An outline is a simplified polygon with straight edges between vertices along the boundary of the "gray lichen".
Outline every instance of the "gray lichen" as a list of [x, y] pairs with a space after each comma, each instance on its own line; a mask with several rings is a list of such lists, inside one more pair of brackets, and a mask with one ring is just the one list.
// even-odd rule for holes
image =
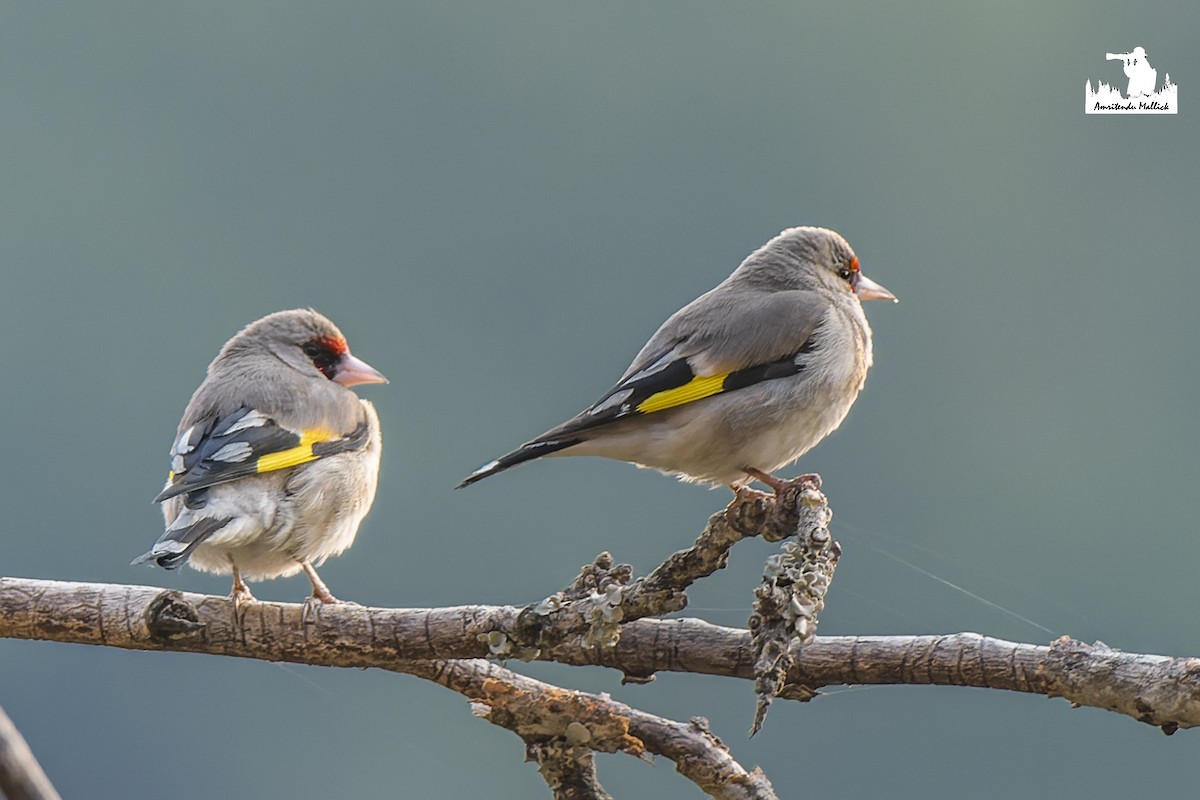
[[[748, 622], [756, 655], [755, 670], [758, 701], [751, 736], [760, 729], [771, 701], [783, 690], [784, 679], [795, 658], [794, 646], [807, 644], [815, 635], [818, 620], [841, 550], [827, 530], [832, 514], [822, 493], [813, 486], [805, 486], [797, 493], [796, 506], [797, 517], [796, 538], [785, 539], [778, 552], [766, 560], [762, 582], [755, 592], [754, 612]], [[801, 687], [788, 687], [789, 696], [812, 695]]]

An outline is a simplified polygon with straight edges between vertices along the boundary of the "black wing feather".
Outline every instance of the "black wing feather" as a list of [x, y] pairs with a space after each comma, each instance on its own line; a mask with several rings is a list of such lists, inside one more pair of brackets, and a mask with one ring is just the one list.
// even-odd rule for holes
[[[513, 466], [563, 450], [582, 441], [578, 434], [639, 413], [638, 406], [653, 395], [684, 386], [696, 377], [686, 358], [681, 357], [649, 372], [647, 367], [637, 371], [630, 377], [615, 386], [587, 410], [538, 438], [478, 469], [461, 482], [456, 488], [462, 488]], [[806, 364], [803, 355], [813, 352], [820, 346], [815, 336], [811, 336], [796, 353], [768, 363], [745, 368], [726, 374], [719, 393], [740, 389], [765, 381], [792, 376], [804, 371]], [[647, 363], [656, 364], [658, 360], [648, 359]]]
[[[561, 437], [595, 428], [622, 418], [638, 414], [639, 405], [654, 395], [684, 386], [697, 377], [686, 358], [679, 358], [648, 374], [635, 373], [633, 377], [613, 387], [599, 401], [577, 416], [550, 432], [547, 436]], [[803, 371], [806, 365], [802, 357], [818, 348], [816, 336], [811, 336], [797, 352], [772, 362], [749, 367], [729, 373], [723, 381], [719, 394], [747, 387], [764, 381], [793, 376]]]
[[617, 384], [600, 399], [586, 410], [555, 431], [556, 434], [568, 434], [597, 427], [635, 413], [638, 405], [653, 395], [683, 386], [693, 380], [696, 376], [686, 358], [680, 358], [648, 374], [630, 379]]
[[[243, 407], [224, 415], [213, 415], [199, 421], [180, 436], [172, 451], [172, 480], [153, 501], [160, 502], [175, 496], [188, 493], [258, 473], [258, 460], [263, 456], [295, 448], [302, 444], [302, 433], [281, 425], [269, 416], [248, 407]], [[368, 423], [364, 422], [346, 437], [313, 443], [312, 455], [317, 458], [364, 447], [369, 437]]]

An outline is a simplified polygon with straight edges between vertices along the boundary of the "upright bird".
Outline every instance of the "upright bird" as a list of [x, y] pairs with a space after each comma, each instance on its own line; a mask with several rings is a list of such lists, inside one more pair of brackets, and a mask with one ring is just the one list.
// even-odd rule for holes
[[188, 561], [196, 569], [232, 575], [234, 601], [253, 599], [246, 582], [306, 572], [314, 590], [309, 602], [338, 603], [314, 568], [350, 546], [375, 497], [381, 450], [380, 424], [373, 405], [346, 388], [359, 384], [387, 382], [381, 373], [351, 354], [344, 336], [329, 319], [310, 309], [275, 312], [246, 326], [223, 346], [184, 412], [170, 455], [171, 468], [166, 486], [154, 500], [161, 503], [167, 528], [151, 550], [134, 560], [173, 569]]
[[673, 314], [649, 340], [614, 387], [584, 411], [509, 453], [479, 468], [459, 484], [460, 488], [521, 463], [544, 456], [595, 455], [651, 467], [688, 481], [731, 486], [735, 491], [757, 478], [778, 492], [784, 483], [770, 474], [797, 459], [840, 425], [862, 388], [872, 360], [871, 330], [859, 301], [897, 298], [861, 273], [858, 258], [841, 234], [820, 227], [796, 227], [784, 231], [747, 257], [725, 281]]

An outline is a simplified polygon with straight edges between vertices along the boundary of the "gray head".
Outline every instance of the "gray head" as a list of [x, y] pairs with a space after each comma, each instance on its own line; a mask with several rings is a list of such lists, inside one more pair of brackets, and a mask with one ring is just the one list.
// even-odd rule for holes
[[857, 256], [847, 241], [835, 231], [819, 227], [795, 227], [783, 231], [747, 257], [730, 278], [749, 283], [759, 288], [775, 291], [802, 289], [855, 294], [859, 300], [880, 299], [895, 299], [894, 295], [861, 273]]
[[331, 320], [311, 309], [295, 309], [273, 313], [249, 324], [226, 343], [210, 367], [210, 373], [227, 363], [260, 356], [273, 356], [306, 376], [327, 379], [345, 386], [367, 383], [387, 382], [382, 374], [351, 354], [344, 335]]

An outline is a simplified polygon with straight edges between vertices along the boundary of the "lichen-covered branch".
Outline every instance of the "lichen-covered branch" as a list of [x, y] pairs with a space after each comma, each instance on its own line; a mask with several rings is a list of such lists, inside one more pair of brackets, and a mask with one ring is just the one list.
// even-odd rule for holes
[[[557, 793], [563, 786], [554, 782], [563, 776], [563, 763], [568, 764], [568, 779], [578, 779], [576, 755], [585, 750], [609, 753], [621, 752], [640, 758], [652, 753], [672, 760], [679, 772], [716, 800], [776, 800], [777, 796], [761, 770], [746, 771], [700, 718], [685, 724], [644, 712], [605, 696], [563, 689], [516, 673], [488, 661], [478, 659], [425, 662], [412, 665], [406, 670], [467, 696], [476, 715], [518, 734], [534, 752], [534, 758], [548, 752], [553, 760], [549, 775], [544, 767], [541, 772]], [[560, 794], [572, 798], [607, 797], [594, 780], [594, 771], [586, 770], [572, 788], [580, 794]]]
[[[774, 543], [796, 535], [807, 537], [814, 517], [829, 512], [817, 476], [809, 475], [786, 484], [787, 489], [774, 496], [751, 491], [739, 492], [727, 508], [712, 515], [692, 546], [676, 552], [645, 576], [635, 579], [629, 564], [615, 564], [611, 554], [602, 551], [590, 565], [585, 565], [573, 583], [565, 589], [521, 610], [516, 625], [492, 630], [487, 639], [492, 656], [536, 659], [540, 651], [581, 637], [584, 647], [614, 647], [625, 625], [635, 620], [678, 612], [687, 606], [686, 589], [694, 582], [726, 566], [731, 548], [744, 538], [761, 537]], [[629, 672], [624, 678], [631, 682], [645, 682], [650, 676]]]
[[[825, 497], [819, 490], [819, 482], [806, 476], [789, 485], [788, 492], [796, 492], [796, 500], [785, 507], [797, 509], [796, 536], [784, 540], [778, 553], [768, 559], [761, 584], [755, 591], [754, 612], [748, 621], [755, 654], [755, 689], [758, 700], [750, 732], [751, 737], [760, 731], [771, 701], [784, 689], [787, 676], [800, 654], [800, 648], [815, 637], [818, 620], [841, 550], [830, 534], [828, 526], [832, 516]], [[794, 684], [788, 687], [792, 699], [810, 699], [814, 693], [810, 688]]]
[[[248, 606], [239, 631], [232, 628], [229, 598], [169, 591], [151, 587], [0, 578], [0, 637], [107, 645], [126, 649], [185, 651], [329, 666], [372, 667], [408, 672], [409, 661], [487, 656], [488, 644], [479, 637], [513, 622], [520, 610], [509, 606], [467, 606], [438, 609], [385, 609], [346, 605], [324, 606], [302, 624], [302, 605], [256, 601]], [[816, 637], [799, 652], [785, 682], [814, 688], [845, 684], [911, 684], [972, 686], [1062, 697], [1074, 704], [1108, 709], [1169, 730], [1200, 726], [1200, 659], [1129, 653], [1063, 638], [1049, 646], [1009, 642], [973, 633], [925, 636]], [[542, 652], [540, 658], [566, 664], [607, 666], [628, 674], [651, 675], [658, 671], [681, 671], [754, 680], [754, 654], [750, 633], [691, 619], [643, 619], [624, 625], [619, 642], [611, 648], [586, 648], [570, 642]]]
[[0, 707], [0, 795], [10, 800], [60, 800], [59, 795], [37, 761], [25, 740], [7, 714]]

